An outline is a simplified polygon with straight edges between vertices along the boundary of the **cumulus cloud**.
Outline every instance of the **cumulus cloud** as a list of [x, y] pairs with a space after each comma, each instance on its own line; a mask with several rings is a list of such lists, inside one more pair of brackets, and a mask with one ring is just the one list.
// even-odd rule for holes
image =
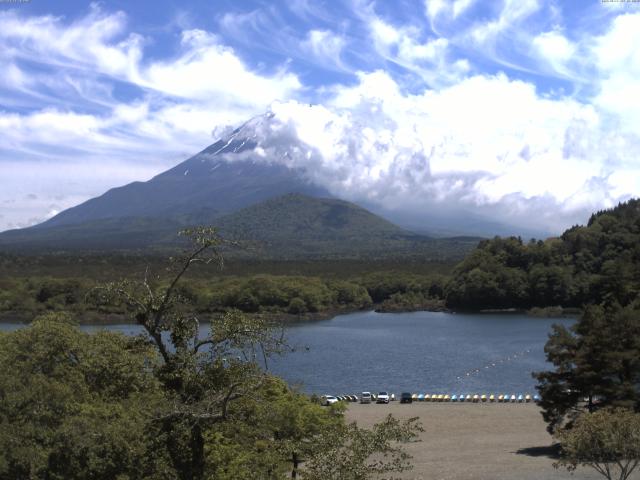
[[[391, 77], [383, 72], [361, 74], [358, 85], [338, 89], [333, 99], [324, 106], [311, 106], [294, 101], [271, 105], [273, 116], [249, 126], [261, 141], [259, 148], [264, 161], [277, 161], [292, 167], [304, 167], [313, 180], [326, 186], [336, 195], [399, 210], [410, 210], [417, 216], [439, 205], [498, 213], [511, 223], [556, 231], [585, 217], [589, 211], [633, 195], [639, 188], [640, 166], [627, 152], [638, 150], [638, 138], [626, 136], [606, 125], [595, 108], [568, 98], [552, 100], [539, 96], [532, 84], [508, 79], [505, 75], [471, 77], [453, 86], [436, 91], [428, 90], [416, 95], [405, 94]], [[523, 219], [532, 206], [541, 210]]]
[[217, 36], [201, 30], [189, 30], [182, 33], [182, 45], [186, 52], [178, 58], [165, 62], [152, 63], [142, 74], [140, 84], [168, 94], [190, 99], [206, 100], [218, 95], [225, 95], [225, 100], [240, 105], [264, 105], [276, 99], [284, 99], [302, 86], [296, 76], [283, 69], [272, 76], [256, 74], [248, 69], [231, 48], [219, 44]]

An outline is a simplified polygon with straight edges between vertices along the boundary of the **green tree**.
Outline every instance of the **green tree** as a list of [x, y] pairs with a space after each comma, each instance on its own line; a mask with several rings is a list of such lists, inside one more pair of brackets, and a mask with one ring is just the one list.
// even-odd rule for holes
[[93, 300], [100, 304], [119, 303], [123, 305], [133, 320], [145, 329], [160, 357], [160, 365], [157, 370], [157, 376], [167, 394], [171, 399], [171, 407], [157, 416], [166, 448], [179, 478], [189, 480], [204, 478], [206, 465], [205, 444], [205, 432], [214, 425], [228, 419], [230, 406], [233, 402], [258, 390], [269, 376], [259, 363], [273, 353], [280, 351], [281, 343], [268, 324], [259, 317], [248, 317], [234, 311], [211, 320], [210, 333], [201, 339], [200, 322], [192, 312], [190, 302], [178, 293], [180, 283], [191, 266], [197, 263], [223, 262], [218, 250], [223, 242], [212, 228], [200, 227], [182, 232], [192, 240], [193, 248], [172, 261], [169, 280], [164, 282], [147, 274], [143, 280], [138, 282], [123, 281], [110, 284], [93, 292]]
[[555, 464], [556, 467], [564, 466], [570, 471], [574, 471], [578, 465], [589, 466], [609, 480], [619, 479], [624, 480], [628, 479], [640, 463], [640, 415], [627, 409], [603, 409], [591, 414], [582, 414], [576, 421], [571, 429], [563, 429], [558, 432], [556, 437], [560, 442], [562, 448], [560, 461]]
[[608, 308], [593, 306], [587, 308], [579, 321], [570, 329], [555, 324], [545, 348], [548, 361], [554, 365], [555, 370], [534, 373], [540, 394], [544, 417], [548, 424], [549, 431], [553, 433], [566, 419], [569, 423], [585, 409], [593, 411], [599, 406], [618, 406], [636, 409], [640, 407], [640, 311], [633, 306]]
[[234, 421], [219, 423], [207, 432], [205, 446], [208, 461], [207, 478], [219, 480], [231, 480], [260, 478], [265, 479], [282, 479], [288, 470], [295, 479], [301, 464], [311, 452], [323, 443], [318, 440], [329, 427], [343, 425], [342, 411], [341, 406], [325, 408], [312, 401], [305, 395], [293, 391], [280, 379], [271, 376], [265, 383], [261, 389], [250, 396], [239, 400], [229, 408]]
[[415, 418], [402, 422], [389, 415], [385, 421], [375, 425], [369, 430], [360, 428], [354, 423], [331, 430], [322, 437], [323, 447], [310, 456], [301, 473], [301, 477], [306, 480], [318, 480], [332, 478], [344, 480], [365, 480], [380, 475], [396, 472], [402, 472], [411, 469], [410, 457], [402, 447], [401, 443], [412, 441], [416, 439], [419, 432], [423, 431], [422, 427]]
[[166, 459], [152, 447], [156, 433], [152, 428], [153, 406], [164, 404], [164, 397], [151, 369], [157, 357], [148, 343], [116, 333], [102, 332], [91, 335], [82, 333], [70, 323], [68, 315], [57, 313], [38, 317], [29, 327], [0, 335], [0, 363], [5, 366], [0, 372], [0, 479], [67, 479], [162, 478], [162, 472], [170, 473]]

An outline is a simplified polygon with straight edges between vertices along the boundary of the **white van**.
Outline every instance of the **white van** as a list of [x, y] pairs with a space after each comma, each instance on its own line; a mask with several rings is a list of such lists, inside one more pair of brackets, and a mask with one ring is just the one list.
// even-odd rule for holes
[[360, 403], [364, 404], [368, 404], [371, 403], [372, 399], [372, 396], [370, 392], [362, 392]]

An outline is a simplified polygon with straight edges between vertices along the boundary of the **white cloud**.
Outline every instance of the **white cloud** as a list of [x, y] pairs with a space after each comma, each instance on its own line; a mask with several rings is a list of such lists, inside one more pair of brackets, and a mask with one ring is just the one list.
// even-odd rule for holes
[[425, 0], [425, 7], [428, 15], [432, 20], [436, 18], [439, 14], [445, 10], [448, 2], [444, 0]]
[[61, 67], [70, 66], [77, 68], [91, 69], [97, 67], [104, 73], [120, 77], [136, 78], [137, 65], [142, 55], [142, 37], [136, 34], [131, 34], [117, 41], [125, 32], [126, 20], [124, 13], [104, 14], [96, 5], [92, 5], [90, 13], [86, 16], [70, 25], [65, 25], [61, 18], [50, 16], [24, 18], [11, 10], [0, 13], [0, 40], [8, 47], [6, 54], [12, 57], [56, 65]]
[[263, 140], [260, 146], [266, 160], [307, 168], [312, 178], [342, 197], [412, 211], [415, 219], [434, 208], [480, 209], [502, 215], [502, 219], [527, 227], [560, 230], [584, 217], [590, 211], [633, 195], [639, 184], [616, 174], [622, 169], [634, 178], [640, 178], [640, 165], [626, 152], [638, 150], [638, 138], [626, 137], [607, 127], [597, 109], [568, 98], [553, 100], [539, 96], [532, 84], [508, 79], [505, 75], [471, 77], [453, 86], [412, 95], [403, 93], [398, 84], [384, 71], [369, 74], [361, 73], [358, 86], [339, 88], [333, 100], [324, 106], [313, 106], [293, 101], [272, 105], [274, 117], [251, 126]]
[[558, 31], [549, 31], [540, 34], [533, 38], [532, 45], [538, 55], [556, 71], [567, 75], [568, 71], [566, 64], [574, 58], [577, 49], [576, 46]]
[[342, 52], [346, 44], [346, 39], [342, 36], [328, 30], [319, 30], [315, 29], [308, 32], [307, 37], [301, 44], [302, 49], [310, 54], [321, 64], [329, 67], [336, 66], [342, 69], [346, 69], [342, 63], [341, 58]]
[[504, 0], [502, 9], [497, 19], [486, 23], [482, 23], [473, 29], [471, 33], [473, 39], [481, 44], [495, 42], [498, 35], [513, 28], [540, 8], [540, 4], [538, 0]]
[[592, 48], [593, 59], [599, 72], [598, 81], [600, 90], [595, 99], [595, 104], [619, 118], [618, 128], [625, 131], [638, 133], [637, 126], [640, 122], [640, 46], [640, 13], [621, 15], [615, 18], [609, 30], [601, 36], [596, 38]]
[[459, 16], [471, 7], [477, 0], [455, 0], [452, 7], [453, 13], [454, 18]]
[[260, 75], [249, 70], [231, 49], [219, 44], [217, 37], [201, 30], [191, 30], [182, 33], [182, 44], [185, 48], [183, 55], [173, 61], [152, 63], [142, 74], [141, 84], [164, 93], [191, 99], [209, 99], [215, 96], [224, 97], [225, 101], [231, 100], [236, 104], [266, 105], [273, 100], [288, 98], [293, 92], [302, 86], [296, 76], [283, 70], [272, 76]]
[[477, 2], [477, 0], [426, 0], [425, 4], [427, 15], [433, 22], [438, 16], [446, 14], [454, 19], [455, 19], [465, 12]]
[[397, 27], [387, 22], [370, 12], [366, 17], [375, 48], [382, 57], [419, 75], [425, 83], [431, 86], [438, 86], [455, 82], [468, 73], [470, 68], [467, 59], [451, 60], [449, 53], [449, 42], [446, 38], [426, 36], [420, 29], [414, 26]]

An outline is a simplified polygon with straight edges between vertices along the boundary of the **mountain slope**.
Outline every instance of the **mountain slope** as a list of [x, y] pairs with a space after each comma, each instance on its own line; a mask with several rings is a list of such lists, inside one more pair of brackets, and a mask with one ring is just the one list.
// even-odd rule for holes
[[215, 223], [225, 238], [236, 239], [246, 247], [245, 254], [263, 257], [296, 259], [309, 258], [368, 258], [424, 256], [434, 259], [461, 257], [478, 243], [478, 238], [464, 238], [434, 239], [407, 231], [355, 204], [341, 200], [314, 198], [299, 194], [289, 194], [259, 203], [218, 219]]
[[[225, 238], [239, 242], [239, 248], [226, 249], [225, 256], [283, 259], [337, 258], [368, 258], [421, 256], [433, 259], [460, 258], [477, 244], [478, 238], [433, 239], [409, 232], [354, 204], [340, 200], [311, 197], [296, 193], [272, 198], [218, 218], [210, 218], [209, 224], [216, 226]], [[44, 228], [18, 230], [0, 234], [0, 249], [7, 251], [153, 251], [172, 249], [182, 241], [176, 234], [181, 228], [201, 223], [202, 214], [176, 216], [164, 219], [145, 217], [112, 218]]]
[[136, 182], [109, 190], [104, 194], [64, 211], [35, 228], [48, 228], [97, 220], [133, 217], [166, 218], [181, 216], [200, 216], [207, 220], [223, 215], [272, 197], [298, 191], [306, 195], [329, 197], [329, 193], [323, 188], [310, 183], [306, 178], [303, 170], [290, 168], [264, 159], [254, 150], [257, 145], [253, 139], [253, 122], [268, 121], [268, 117], [258, 117], [235, 131], [229, 136], [215, 143], [191, 158], [145, 182]]
[[294, 257], [317, 256], [358, 256], [371, 251], [381, 255], [386, 248], [392, 245], [405, 247], [404, 243], [411, 242], [413, 238], [426, 239], [412, 234], [358, 206], [341, 200], [312, 198], [301, 194], [290, 194], [273, 198], [218, 219], [215, 223], [226, 238], [235, 238], [251, 245], [252, 249], [264, 256]]

